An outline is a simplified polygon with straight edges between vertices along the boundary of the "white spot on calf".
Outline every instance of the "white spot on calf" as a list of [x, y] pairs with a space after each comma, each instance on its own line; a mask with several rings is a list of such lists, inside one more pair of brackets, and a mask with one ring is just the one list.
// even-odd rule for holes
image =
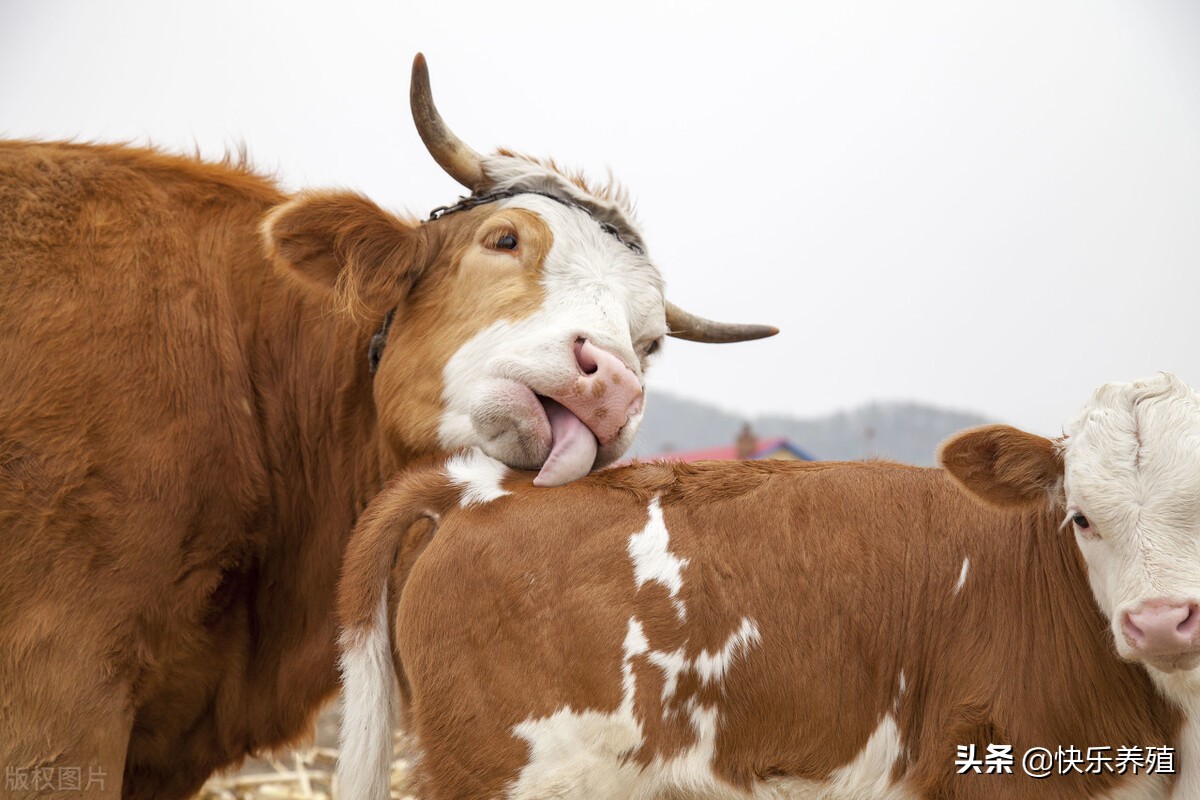
[[729, 637], [724, 646], [714, 654], [704, 650], [696, 659], [694, 666], [702, 681], [706, 685], [715, 680], [723, 680], [732, 662], [738, 655], [761, 641], [760, 633], [754, 622], [748, 618], [743, 618], [739, 629]]
[[648, 505], [649, 519], [644, 530], [631, 536], [628, 545], [629, 555], [633, 563], [636, 588], [650, 582], [658, 582], [667, 589], [678, 617], [682, 622], [686, 617], [686, 607], [678, 595], [682, 587], [682, 570], [688, 563], [687, 558], [679, 558], [669, 551], [669, 533], [666, 527], [659, 499], [655, 497]]
[[490, 502], [510, 493], [501, 487], [501, 483], [507, 472], [507, 467], [501, 462], [491, 458], [478, 449], [473, 449], [467, 452], [457, 455], [447, 461], [445, 469], [451, 483], [464, 489], [459, 503], [462, 507]]
[[363, 629], [345, 629], [340, 636], [340, 666], [343, 682], [343, 705], [340, 735], [340, 755], [337, 768], [341, 797], [351, 799], [388, 797], [392, 749], [392, 725], [394, 701], [394, 680], [387, 613], [386, 585], [378, 608], [369, 628]]
[[[506, 792], [509, 798], [647, 798], [679, 795], [708, 798], [743, 798], [747, 795], [718, 778], [713, 768], [721, 711], [720, 704], [705, 705], [692, 698], [672, 706], [682, 673], [693, 670], [705, 686], [726, 679], [740, 657], [762, 640], [755, 621], [746, 616], [716, 652], [703, 651], [693, 658], [686, 657], [686, 646], [670, 652], [652, 650], [639, 619], [630, 617], [622, 647], [620, 705], [610, 712], [564, 707], [546, 717], [527, 720], [513, 727], [513, 734], [529, 744], [528, 762]], [[664, 719], [671, 712], [685, 712], [695, 737], [691, 745], [666, 758], [658, 754], [645, 768], [631, 759], [645, 744], [643, 724], [634, 714], [636, 691], [635, 659], [642, 656], [664, 674], [660, 700]], [[679, 596], [683, 585], [682, 572], [688, 561], [669, 552], [670, 540], [658, 498], [649, 502], [646, 528], [630, 536], [627, 549], [632, 563], [635, 589], [652, 582], [661, 584], [667, 591], [680, 623], [686, 620], [686, 608]]]
[[909, 792], [893, 782], [891, 778], [891, 770], [902, 754], [902, 745], [899, 732], [894, 717], [887, 713], [860, 752], [852, 762], [834, 771], [830, 777], [829, 796], [840, 798], [906, 798], [911, 796]]
[[529, 744], [528, 762], [508, 791], [509, 798], [579, 798], [628, 796], [641, 769], [626, 758], [643, 744], [642, 725], [633, 715], [636, 681], [632, 660], [648, 651], [648, 643], [640, 623], [636, 618], [630, 618], [623, 646], [622, 671], [622, 699], [618, 708], [610, 713], [587, 710], [577, 712], [565, 706], [548, 717], [528, 720], [513, 727], [513, 734]]
[[956, 597], [964, 585], [967, 577], [969, 566], [969, 557], [964, 557], [959, 576], [955, 585], [953, 592]]
[[893, 714], [898, 715], [899, 711], [900, 703], [904, 696], [907, 686], [906, 676], [903, 670], [900, 670], [898, 678], [898, 689], [893, 702]]
[[666, 719], [667, 713], [666, 703], [674, 696], [677, 687], [680, 674], [691, 666], [690, 660], [686, 658], [684, 650], [681, 648], [669, 653], [655, 650], [648, 653], [648, 660], [664, 672], [664, 682], [661, 697], [664, 707], [662, 716]]

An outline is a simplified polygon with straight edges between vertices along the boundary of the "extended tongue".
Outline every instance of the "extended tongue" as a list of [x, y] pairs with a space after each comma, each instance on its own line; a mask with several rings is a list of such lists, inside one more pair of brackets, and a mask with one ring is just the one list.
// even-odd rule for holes
[[591, 430], [573, 413], [557, 402], [546, 398], [543, 402], [551, 429], [552, 439], [551, 452], [533, 482], [535, 486], [544, 487], [561, 486], [589, 474], [596, 458], [599, 443]]

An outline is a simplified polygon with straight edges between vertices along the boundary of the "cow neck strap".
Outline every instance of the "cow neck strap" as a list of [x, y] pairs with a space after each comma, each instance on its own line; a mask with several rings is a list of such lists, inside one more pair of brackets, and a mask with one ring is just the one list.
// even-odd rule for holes
[[388, 311], [380, 328], [371, 337], [367, 353], [369, 371], [372, 375], [376, 373], [385, 347], [396, 310], [394, 308]]
[[531, 194], [547, 198], [570, 208], [581, 210], [596, 221], [602, 229], [631, 251], [639, 255], [644, 254], [644, 250], [638, 243], [628, 241], [622, 237], [616, 226], [597, 218], [593, 210], [581, 204], [553, 193], [532, 189], [517, 189], [495, 190], [488, 193], [462, 197], [454, 204], [437, 207], [431, 211], [426, 223], [436, 221], [448, 214], [471, 209], [500, 200], [524, 194]]

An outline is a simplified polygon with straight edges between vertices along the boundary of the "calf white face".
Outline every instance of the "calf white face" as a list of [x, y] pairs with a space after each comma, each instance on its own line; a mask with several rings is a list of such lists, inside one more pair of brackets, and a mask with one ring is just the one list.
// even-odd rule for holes
[[1163, 375], [1147, 381], [1101, 386], [1085, 409], [1068, 425], [1063, 449], [1064, 481], [1068, 520], [1089, 568], [1089, 579], [1099, 605], [1111, 621], [1118, 652], [1126, 659], [1142, 661], [1165, 672], [1195, 669], [1200, 662], [1200, 403], [1190, 388], [1172, 376]]
[[1065, 512], [1064, 527], [1070, 527], [1087, 566], [1089, 581], [1099, 607], [1110, 620], [1117, 650], [1124, 659], [1143, 663], [1164, 673], [1179, 673], [1200, 667], [1200, 401], [1191, 389], [1173, 376], [1164, 374], [1146, 381], [1102, 386], [1066, 429], [1064, 439], [1055, 442], [1002, 425], [985, 426], [958, 434], [943, 445], [939, 458], [947, 471], [973, 493], [996, 505], [1048, 504]]

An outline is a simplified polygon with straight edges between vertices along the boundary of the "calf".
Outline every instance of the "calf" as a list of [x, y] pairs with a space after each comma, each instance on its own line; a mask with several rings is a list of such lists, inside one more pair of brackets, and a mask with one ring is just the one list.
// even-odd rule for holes
[[[384, 796], [390, 747], [390, 698], [396, 668], [408, 727], [423, 751], [416, 769], [423, 797], [596, 798], [652, 797], [876, 799], [1106, 798], [1200, 798], [1197, 661], [1200, 657], [1200, 402], [1178, 379], [1166, 377], [1101, 388], [1057, 442], [998, 425], [962, 432], [942, 448], [944, 471], [892, 464], [764, 462], [632, 465], [593, 475], [558, 490], [535, 489], [530, 477], [473, 453], [401, 476], [370, 505], [352, 539], [339, 592], [346, 707], [340, 786], [348, 798]], [[1027, 760], [1030, 753], [1050, 753], [1049, 776]]]

